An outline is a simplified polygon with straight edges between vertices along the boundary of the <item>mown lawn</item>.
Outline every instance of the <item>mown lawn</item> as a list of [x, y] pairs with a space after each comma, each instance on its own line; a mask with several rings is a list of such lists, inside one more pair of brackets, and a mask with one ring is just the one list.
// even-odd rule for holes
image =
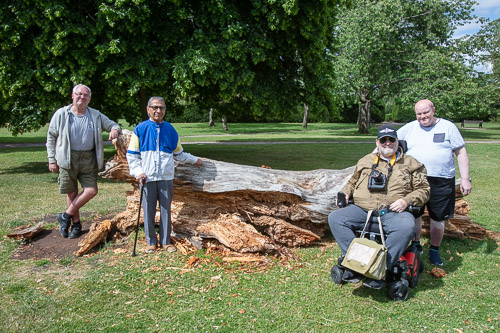
[[[429, 274], [429, 262], [417, 288], [412, 289], [410, 299], [405, 302], [392, 302], [387, 299], [384, 291], [368, 290], [358, 285], [337, 286], [330, 281], [329, 271], [340, 251], [330, 236], [316, 246], [295, 250], [299, 260], [283, 262], [269, 255], [266, 267], [223, 262], [221, 257], [202, 250], [185, 256], [180, 253], [130, 256], [133, 239], [121, 244], [109, 243], [93, 256], [78, 258], [68, 257], [57, 261], [43, 260], [11, 260], [18, 243], [2, 237], [0, 244], [0, 331], [134, 332], [150, 331], [213, 332], [357, 332], [370, 330], [374, 332], [447, 332], [498, 331], [500, 311], [500, 277], [498, 244], [492, 240], [477, 241], [445, 239], [442, 247], [447, 276], [438, 280]], [[0, 148], [0, 237], [17, 227], [64, 209], [64, 198], [58, 194], [56, 176], [48, 172], [44, 147]], [[185, 150], [202, 157], [258, 166], [264, 164], [276, 169], [305, 170], [324, 168], [338, 169], [353, 165], [362, 156], [373, 149], [372, 143], [325, 143], [230, 145], [188, 144], [185, 138]], [[494, 232], [500, 233], [500, 198], [498, 194], [500, 153], [500, 144], [469, 143], [467, 147], [471, 161], [472, 194], [466, 198], [471, 207], [470, 218]], [[373, 141], [373, 136], [355, 136], [355, 125], [318, 124], [318, 128], [302, 130], [298, 124], [258, 124], [251, 133], [247, 125], [239, 133], [231, 123], [235, 137], [222, 135], [216, 140], [236, 140], [248, 134], [249, 140], [274, 141], [278, 131], [283, 141]], [[100, 180], [98, 197], [85, 206], [85, 211], [102, 214], [124, 210], [126, 205], [124, 192], [131, 187], [125, 183]], [[486, 124], [484, 130], [467, 129], [462, 132], [467, 140], [500, 140], [500, 125]], [[212, 139], [210, 130], [203, 129], [204, 124], [178, 125], [182, 136], [197, 135]], [[184, 266], [191, 256], [199, 257], [199, 265], [192, 268]], [[106, 146], [106, 157], [113, 156], [113, 146]], [[39, 133], [34, 142], [42, 142], [45, 135]], [[117, 247], [125, 247], [127, 252], [118, 251]], [[0, 130], [0, 142], [5, 142], [4, 137]]]

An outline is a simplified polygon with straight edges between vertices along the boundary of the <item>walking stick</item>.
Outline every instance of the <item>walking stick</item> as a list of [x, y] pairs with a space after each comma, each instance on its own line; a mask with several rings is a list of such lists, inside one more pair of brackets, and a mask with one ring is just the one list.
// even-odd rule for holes
[[140, 195], [139, 207], [138, 211], [138, 215], [137, 220], [135, 237], [133, 250], [132, 255], [134, 258], [136, 255], [136, 248], [138, 233], [140, 218], [141, 210], [141, 206], [142, 202], [145, 183], [146, 182], [144, 178], [142, 178], [142, 185]]

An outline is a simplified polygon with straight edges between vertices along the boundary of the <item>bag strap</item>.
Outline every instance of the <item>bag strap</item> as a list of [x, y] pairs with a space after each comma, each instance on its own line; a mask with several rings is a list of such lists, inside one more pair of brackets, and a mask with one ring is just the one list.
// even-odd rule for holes
[[[373, 211], [374, 210], [370, 210], [367, 212], [367, 216], [365, 224], [361, 233], [360, 237], [363, 238], [366, 232], [366, 228]], [[380, 216], [377, 216], [377, 218], [379, 225], [379, 229], [381, 236], [382, 245], [385, 247], [386, 247], [384, 236], [384, 234], [381, 221]]]
[[374, 210], [370, 210], [367, 212], [367, 216], [366, 221], [360, 236], [362, 238], [364, 237], [366, 228], [373, 211]]
[[377, 216], [377, 218], [379, 225], [379, 229], [381, 236], [381, 240], [384, 247], [386, 247], [384, 234], [383, 230], [380, 216]]

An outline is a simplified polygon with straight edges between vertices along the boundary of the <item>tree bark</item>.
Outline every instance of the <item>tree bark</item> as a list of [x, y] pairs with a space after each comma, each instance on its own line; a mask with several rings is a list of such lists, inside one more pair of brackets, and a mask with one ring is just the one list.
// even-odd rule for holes
[[140, 89], [138, 93], [139, 102], [139, 106], [141, 114], [141, 117], [143, 121], [148, 119], [149, 117], [148, 113], [147, 112], [147, 103], [150, 97], [149, 92], [144, 89]]
[[215, 126], [213, 118], [213, 108], [210, 108], [209, 113], [209, 126], [211, 127]]
[[17, 228], [12, 232], [8, 234], [7, 233], [7, 237], [20, 240], [26, 241], [32, 239], [42, 231], [44, 226], [43, 222], [40, 222], [33, 226], [26, 226], [24, 225]]
[[222, 127], [223, 131], [227, 131], [228, 129], [227, 122], [227, 118], [226, 114], [223, 114], [222, 117]]
[[304, 113], [302, 125], [302, 128], [307, 128], [308, 123], [309, 109], [308, 105], [305, 102], [303, 105]]
[[371, 118], [371, 101], [368, 97], [370, 93], [365, 89], [361, 89], [359, 93], [359, 100], [360, 104], [359, 109], [357, 122], [358, 128], [358, 132], [361, 134], [365, 134], [369, 133], [370, 124]]

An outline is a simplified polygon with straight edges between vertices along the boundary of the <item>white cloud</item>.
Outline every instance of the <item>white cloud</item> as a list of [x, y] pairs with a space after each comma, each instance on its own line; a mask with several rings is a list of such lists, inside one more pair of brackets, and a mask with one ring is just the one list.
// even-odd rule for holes
[[463, 37], [463, 36], [468, 34], [469, 35], [477, 33], [481, 28], [481, 24], [476, 22], [472, 22], [459, 27], [455, 30], [453, 37], [458, 38]]
[[[473, 7], [474, 9], [473, 14], [479, 17], [483, 17], [487, 18], [491, 21], [500, 18], [500, 1], [496, 0], [476, 0], [477, 4]], [[480, 30], [482, 26], [477, 22], [471, 22], [459, 27], [458, 27], [454, 34], [454, 38], [458, 38], [462, 37], [467, 34], [475, 34]]]
[[476, 0], [477, 3], [474, 7], [475, 11], [474, 12], [476, 15], [489, 18], [492, 20], [496, 19], [500, 17], [500, 2], [497, 0]]

